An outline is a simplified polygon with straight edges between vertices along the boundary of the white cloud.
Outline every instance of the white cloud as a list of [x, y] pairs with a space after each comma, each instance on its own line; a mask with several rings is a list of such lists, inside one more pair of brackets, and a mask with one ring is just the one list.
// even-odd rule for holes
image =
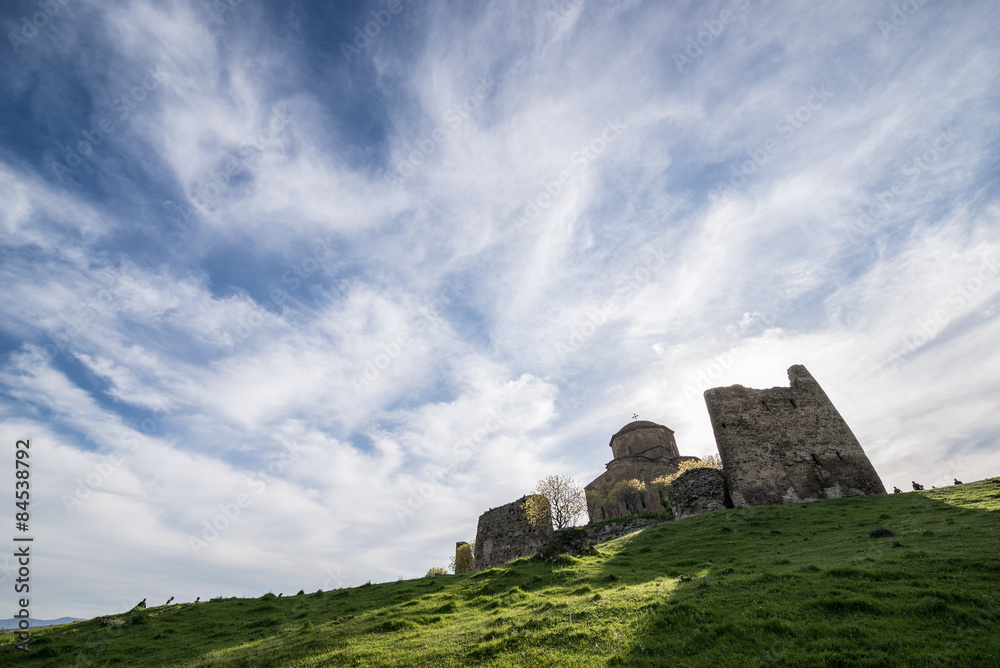
[[[39, 530], [49, 546], [53, 576], [35, 616], [109, 612], [145, 597], [247, 595], [413, 576], [447, 562], [453, 541], [473, 539], [477, 514], [518, 497], [546, 474], [567, 473], [586, 483], [604, 468], [608, 438], [635, 412], [675, 429], [682, 454], [715, 450], [701, 392], [711, 385], [784, 385], [787, 366], [802, 362], [818, 378], [859, 437], [888, 485], [975, 478], [1000, 464], [987, 444], [995, 433], [997, 276], [990, 268], [1000, 251], [993, 180], [997, 59], [989, 23], [975, 9], [925, 6], [885, 40], [876, 25], [883, 9], [856, 3], [803, 10], [790, 3], [746, 6], [718, 38], [683, 69], [672, 59], [723, 7], [574, 3], [559, 17], [535, 6], [409, 9], [350, 64], [335, 45], [312, 42], [302, 23], [353, 26], [350, 14], [328, 24], [327, 8], [289, 22], [247, 2], [219, 17], [197, 4], [82, 5], [65, 40], [35, 41], [22, 69], [41, 81], [35, 94], [22, 71], [2, 70], [43, 148], [5, 141], [0, 163], [4, 340], [0, 434], [9, 440], [29, 431], [46, 463], [40, 470]], [[82, 166], [56, 180], [50, 164], [145, 79], [150, 69], [161, 72]], [[80, 480], [91, 493], [71, 515], [60, 494], [75, 494]], [[68, 56], [84, 38], [99, 58], [76, 63]]]

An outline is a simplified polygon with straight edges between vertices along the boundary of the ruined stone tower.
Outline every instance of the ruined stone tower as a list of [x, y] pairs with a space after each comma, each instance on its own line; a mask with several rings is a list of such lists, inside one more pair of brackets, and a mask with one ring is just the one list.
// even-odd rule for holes
[[709, 389], [704, 394], [733, 505], [760, 505], [799, 502], [820, 499], [885, 493], [885, 488], [857, 439], [820, 386], [803, 365], [788, 368], [790, 386], [758, 390], [738, 385]]
[[[549, 502], [544, 496], [532, 495], [522, 497], [516, 501], [490, 510], [480, 516], [478, 523], [474, 557], [476, 570], [488, 569], [518, 558], [532, 556], [546, 545], [553, 535], [553, 531], [549, 509]], [[548, 517], [543, 517], [539, 523], [534, 525], [530, 522], [524, 508], [524, 503], [530, 498], [535, 498], [545, 506]]]

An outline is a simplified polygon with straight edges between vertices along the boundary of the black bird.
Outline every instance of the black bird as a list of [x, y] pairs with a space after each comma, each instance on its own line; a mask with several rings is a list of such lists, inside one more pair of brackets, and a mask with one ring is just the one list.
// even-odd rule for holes
[[964, 483], [956, 478], [954, 478], [954, 484], [956, 485], [960, 485]]

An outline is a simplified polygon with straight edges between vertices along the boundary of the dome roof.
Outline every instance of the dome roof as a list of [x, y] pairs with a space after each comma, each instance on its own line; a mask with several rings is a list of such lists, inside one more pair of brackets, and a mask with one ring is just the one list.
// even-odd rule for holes
[[612, 440], [617, 436], [636, 429], [647, 428], [663, 428], [673, 433], [673, 431], [663, 425], [648, 421], [642, 420], [638, 420], [630, 423], [621, 428], [619, 431], [612, 436]]

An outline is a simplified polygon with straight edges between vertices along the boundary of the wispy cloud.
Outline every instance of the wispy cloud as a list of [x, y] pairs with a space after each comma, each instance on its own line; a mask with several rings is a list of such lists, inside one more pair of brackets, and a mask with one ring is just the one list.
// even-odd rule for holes
[[1, 141], [0, 437], [33, 439], [36, 522], [48, 579], [32, 613], [41, 616], [102, 614], [137, 601], [297, 591], [418, 575], [446, 562], [454, 541], [473, 538], [478, 513], [524, 494], [544, 474], [566, 473], [585, 483], [604, 469], [607, 440], [634, 412], [674, 428], [683, 454], [711, 453], [715, 445], [700, 394], [708, 385], [783, 385], [787, 365], [807, 364], [850, 423], [888, 485], [914, 479], [933, 484], [995, 473], [998, 270], [996, 9], [984, 6], [758, 3], [662, 4], [375, 2], [342, 7], [245, 2], [219, 10], [192, 2], [105, 4], [81, 0], [63, 4], [28, 38], [31, 2], [0, 10], [0, 25], [19, 38], [0, 62], [5, 132]]

